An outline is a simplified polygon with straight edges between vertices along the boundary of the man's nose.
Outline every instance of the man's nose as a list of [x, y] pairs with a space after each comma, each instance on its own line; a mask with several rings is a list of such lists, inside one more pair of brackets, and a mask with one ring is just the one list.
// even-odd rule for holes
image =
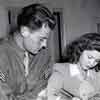
[[46, 38], [43, 42], [42, 40], [41, 47], [42, 48], [46, 48], [47, 46], [47, 42]]

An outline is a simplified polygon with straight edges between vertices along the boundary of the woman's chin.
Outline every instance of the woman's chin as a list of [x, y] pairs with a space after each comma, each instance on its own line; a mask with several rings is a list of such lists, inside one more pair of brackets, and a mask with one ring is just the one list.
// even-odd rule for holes
[[90, 69], [87, 67], [82, 68], [85, 70], [86, 70]]

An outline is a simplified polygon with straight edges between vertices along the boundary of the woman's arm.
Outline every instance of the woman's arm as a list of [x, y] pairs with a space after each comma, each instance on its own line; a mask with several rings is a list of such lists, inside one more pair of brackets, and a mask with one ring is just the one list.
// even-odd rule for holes
[[58, 98], [62, 98], [61, 97], [60, 91], [62, 87], [63, 88], [64, 72], [65, 70], [62, 71], [63, 66], [60, 65], [62, 64], [58, 65], [60, 64], [56, 64], [54, 65], [54, 69], [53, 73], [50, 78], [48, 82], [47, 90], [47, 94], [48, 100], [61, 100]]

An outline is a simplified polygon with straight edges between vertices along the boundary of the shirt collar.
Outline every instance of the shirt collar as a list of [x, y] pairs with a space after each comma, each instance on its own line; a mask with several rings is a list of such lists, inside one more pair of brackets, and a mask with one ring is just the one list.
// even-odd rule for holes
[[80, 72], [76, 64], [70, 64], [70, 75], [72, 76], [76, 76], [80, 74]]

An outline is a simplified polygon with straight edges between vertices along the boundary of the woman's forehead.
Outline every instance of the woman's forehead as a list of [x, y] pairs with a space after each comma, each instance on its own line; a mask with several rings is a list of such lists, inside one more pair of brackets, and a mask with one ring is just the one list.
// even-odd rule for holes
[[91, 55], [96, 58], [100, 58], [100, 52], [96, 50], [85, 50], [85, 52], [86, 54]]

